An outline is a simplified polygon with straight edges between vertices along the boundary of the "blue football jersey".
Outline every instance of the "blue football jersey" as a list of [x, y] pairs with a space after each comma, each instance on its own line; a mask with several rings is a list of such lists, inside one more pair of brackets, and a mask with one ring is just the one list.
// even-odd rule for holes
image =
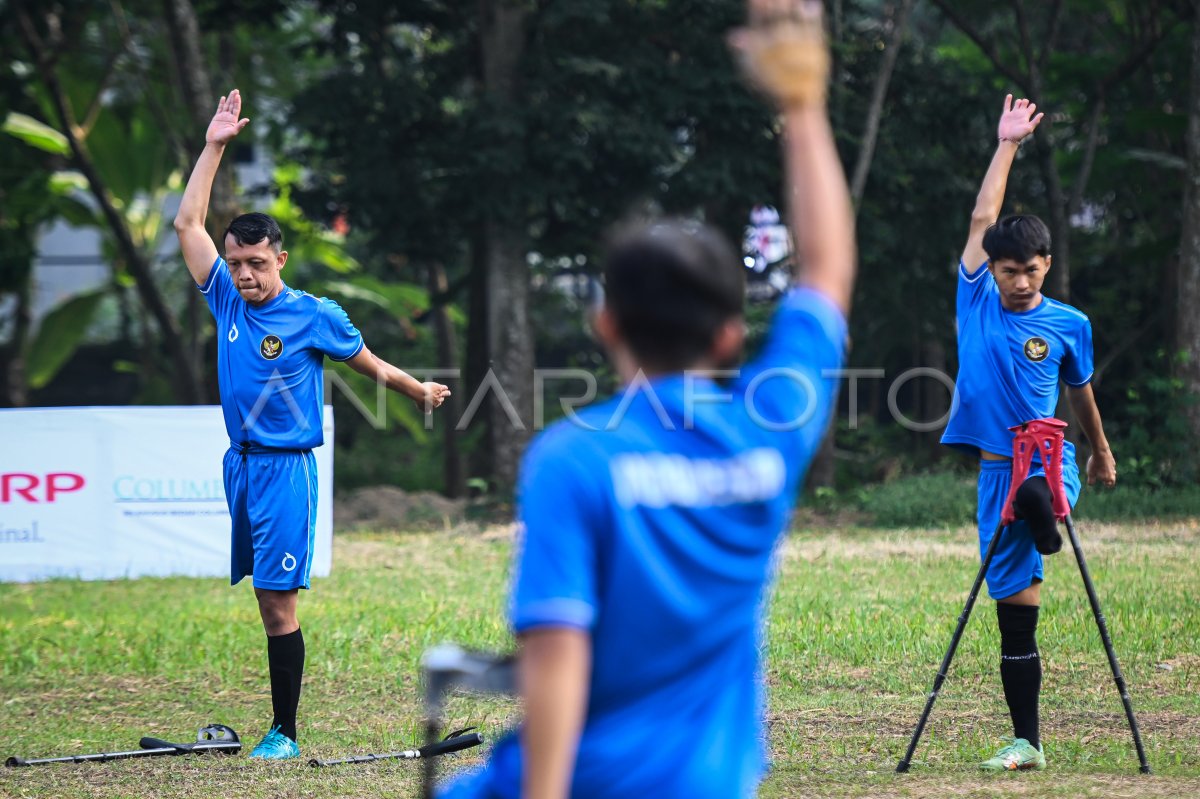
[[[727, 385], [694, 375], [674, 374], [632, 383], [623, 394], [551, 426], [533, 443], [524, 460], [518, 498], [520, 530], [509, 616], [517, 633], [547, 626], [588, 630], [594, 645], [586, 718], [575, 763], [571, 797], [679, 796], [728, 799], [752, 795], [764, 772], [761, 626], [773, 553], [787, 525], [800, 482], [828, 427], [847, 340], [845, 317], [823, 294], [800, 288], [783, 299], [762, 354]], [[519, 796], [522, 762], [519, 739], [514, 735], [498, 743], [486, 768], [451, 787], [447, 796]]]
[[280, 294], [261, 306], [252, 305], [241, 299], [224, 260], [218, 256], [204, 285], [199, 287], [215, 317], [218, 345], [218, 380], [223, 414], [230, 441], [284, 449], [310, 449], [323, 444], [323, 357], [344, 361], [356, 355], [364, 346], [362, 336], [335, 302], [284, 286]]
[[[1071, 386], [1083, 386], [1091, 380], [1093, 369], [1092, 329], [1087, 316], [1073, 307], [1045, 296], [1039, 305], [1025, 312], [1012, 312], [1003, 308], [997, 284], [986, 265], [970, 275], [960, 262], [958, 273], [957, 318], [959, 368], [949, 423], [941, 439], [942, 443], [977, 455], [980, 449], [1011, 457], [1013, 435], [1008, 428], [1026, 421], [1054, 416], [1058, 402], [1060, 379]], [[1068, 440], [1064, 447], [1064, 473], [1075, 468], [1074, 448]]]

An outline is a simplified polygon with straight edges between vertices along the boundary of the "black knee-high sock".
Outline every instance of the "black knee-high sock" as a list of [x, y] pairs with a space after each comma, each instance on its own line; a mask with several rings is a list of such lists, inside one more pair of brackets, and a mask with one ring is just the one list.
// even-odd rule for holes
[[1001, 638], [1001, 657], [1000, 670], [1005, 696], [1011, 715], [1015, 737], [1027, 739], [1035, 748], [1040, 744], [1038, 706], [1042, 672], [1036, 637], [1039, 610], [1038, 606], [1031, 606], [997, 603], [997, 615]]
[[267, 637], [268, 658], [274, 718], [272, 726], [279, 726], [282, 734], [293, 740], [297, 740], [296, 720], [297, 710], [301, 689], [305, 652], [302, 630], [298, 629], [290, 634]]
[[1057, 553], [1063, 547], [1063, 540], [1053, 510], [1051, 493], [1046, 477], [1036, 476], [1027, 479], [1017, 490], [1013, 503], [1017, 518], [1023, 519], [1027, 522], [1038, 552], [1045, 555]]

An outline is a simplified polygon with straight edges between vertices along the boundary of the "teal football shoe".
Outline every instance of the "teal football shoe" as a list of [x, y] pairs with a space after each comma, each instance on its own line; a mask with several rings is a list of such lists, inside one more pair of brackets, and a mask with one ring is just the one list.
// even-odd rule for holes
[[1017, 738], [1004, 747], [993, 757], [980, 763], [980, 769], [987, 771], [1008, 771], [1043, 770], [1046, 766], [1046, 760], [1040, 747], [1033, 747], [1025, 738]]
[[301, 754], [300, 749], [297, 743], [279, 732], [280, 727], [276, 726], [269, 731], [255, 747], [248, 757], [267, 760], [285, 760], [299, 758]]

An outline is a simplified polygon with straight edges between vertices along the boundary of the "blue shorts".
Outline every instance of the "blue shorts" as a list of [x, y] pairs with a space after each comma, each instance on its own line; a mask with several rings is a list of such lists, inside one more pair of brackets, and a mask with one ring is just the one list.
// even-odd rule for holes
[[224, 485], [232, 522], [231, 584], [236, 585], [244, 576], [253, 575], [254, 587], [272, 590], [308, 589], [314, 539], [318, 495], [315, 457], [311, 451], [257, 450], [244, 454], [232, 447], [224, 457]]
[[[995, 600], [1007, 598], [1043, 579], [1043, 563], [1041, 554], [1037, 552], [1032, 534], [1026, 521], [1018, 520], [1005, 530], [986, 575], [989, 595]], [[1011, 484], [1012, 462], [1008, 460], [981, 460], [977, 494], [977, 516], [981, 561], [984, 556], [1001, 517], [1003, 505]], [[1078, 470], [1073, 461], [1064, 458], [1063, 481], [1068, 501], [1072, 509], [1077, 501], [1081, 488]], [[1032, 464], [1027, 477], [1045, 476], [1044, 468], [1039, 464]]]

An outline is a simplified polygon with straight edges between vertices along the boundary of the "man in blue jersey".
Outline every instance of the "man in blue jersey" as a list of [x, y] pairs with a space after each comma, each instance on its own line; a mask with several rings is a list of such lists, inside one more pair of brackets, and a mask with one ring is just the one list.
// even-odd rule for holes
[[520, 537], [509, 617], [520, 642], [518, 675], [526, 714], [519, 733], [498, 742], [484, 768], [458, 777], [443, 792], [446, 797], [676, 797], [733, 799], [752, 796], [765, 770], [761, 630], [770, 563], [809, 463], [821, 440], [834, 406], [837, 370], [844, 362], [855, 259], [850, 201], [824, 104], [828, 59], [817, 3], [752, 2], [751, 24], [733, 39], [751, 79], [778, 105], [782, 116], [786, 187], [801, 269], [794, 289], [782, 300], [762, 355], [725, 384], [714, 383], [712, 373], [738, 362], [743, 341], [744, 272], [737, 254], [717, 231], [691, 222], [660, 222], [622, 232], [609, 249], [605, 266], [605, 301], [594, 325], [627, 391], [545, 431], [525, 455], [519, 489]]
[[[959, 365], [953, 412], [941, 442], [980, 458], [977, 516], [981, 553], [986, 550], [1000, 518], [1011, 481], [1012, 425], [1055, 415], [1061, 381], [1066, 383], [1071, 408], [1093, 450], [1087, 462], [1088, 483], [1116, 484], [1115, 462], [1106, 439], [1090, 383], [1093, 369], [1092, 331], [1088, 318], [1075, 308], [1042, 295], [1041, 288], [1051, 262], [1049, 230], [1039, 218], [1020, 214], [996, 221], [1004, 200], [1007, 178], [1020, 143], [1035, 130], [1043, 117], [1030, 102], [1007, 96], [998, 128], [998, 146], [979, 193], [958, 272], [957, 315]], [[1040, 743], [1038, 705], [1042, 671], [1036, 638], [1044, 556], [1062, 548], [1044, 467], [1036, 461], [1013, 501], [1018, 521], [1005, 530], [986, 576], [989, 594], [996, 601], [1001, 643], [1000, 674], [1014, 729], [1014, 741], [980, 765], [985, 770], [1043, 769], [1046, 762]], [[1081, 488], [1073, 444], [1064, 442], [1062, 471], [1067, 498], [1073, 507]]]
[[414, 400], [426, 412], [438, 407], [449, 393], [445, 385], [420, 382], [372, 354], [343, 310], [335, 302], [286, 287], [279, 274], [287, 261], [278, 224], [268, 215], [253, 213], [235, 218], [224, 235], [225, 258], [220, 257], [204, 226], [212, 182], [226, 146], [250, 121], [240, 117], [241, 97], [236, 89], [221, 100], [206, 134], [206, 144], [190, 176], [175, 222], [184, 261], [215, 317], [218, 342], [218, 379], [224, 418], [231, 446], [224, 459], [224, 483], [232, 521], [231, 583], [251, 574], [262, 622], [265, 627], [274, 719], [269, 731], [250, 754], [257, 759], [298, 758], [296, 718], [306, 648], [296, 615], [298, 588], [308, 588], [318, 496], [313, 448], [323, 445], [323, 359], [330, 357]]

